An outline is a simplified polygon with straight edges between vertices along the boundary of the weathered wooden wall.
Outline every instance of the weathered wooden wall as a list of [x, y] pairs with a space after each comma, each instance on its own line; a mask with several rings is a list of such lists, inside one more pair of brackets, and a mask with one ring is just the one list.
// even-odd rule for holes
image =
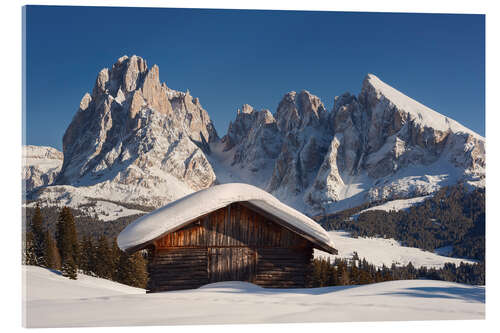
[[181, 229], [166, 235], [155, 241], [153, 258], [150, 264], [150, 291], [172, 290], [194, 288], [207, 283], [230, 280], [249, 281], [265, 287], [304, 287], [307, 283], [306, 278], [310, 270], [313, 250], [310, 242], [296, 233], [281, 226], [242, 204], [235, 203], [218, 210], [193, 222]]

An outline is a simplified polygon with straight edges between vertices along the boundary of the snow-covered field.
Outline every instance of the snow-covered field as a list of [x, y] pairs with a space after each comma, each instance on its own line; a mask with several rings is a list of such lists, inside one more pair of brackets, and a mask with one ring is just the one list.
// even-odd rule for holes
[[431, 194], [426, 196], [418, 197], [407, 199], [401, 199], [389, 201], [377, 206], [370, 207], [361, 211], [357, 215], [369, 211], [379, 210], [388, 212], [393, 211], [405, 210], [415, 205], [423, 202], [431, 197]]
[[80, 275], [78, 280], [72, 281], [43, 268], [23, 266], [27, 281], [28, 295], [23, 298], [25, 309], [25, 325], [32, 327], [111, 326], [199, 324], [320, 322], [355, 321], [474, 319], [484, 319], [485, 309], [485, 291], [484, 287], [429, 280], [396, 281], [360, 286], [318, 288], [312, 289], [264, 289], [245, 282], [224, 282], [205, 286], [199, 289], [151, 294], [145, 294], [143, 290], [129, 287], [105, 280]]
[[414, 267], [418, 267], [425, 266], [429, 268], [437, 268], [441, 267], [448, 262], [458, 265], [462, 262], [469, 263], [475, 262], [470, 260], [448, 257], [416, 248], [401, 246], [398, 241], [393, 239], [375, 238], [351, 238], [349, 233], [344, 231], [329, 231], [328, 233], [335, 247], [338, 251], [338, 255], [331, 255], [319, 250], [315, 250], [315, 257], [330, 257], [351, 258], [356, 251], [360, 259], [364, 258], [370, 263], [378, 267], [385, 264], [388, 268], [394, 263], [397, 265], [407, 265], [410, 261]]

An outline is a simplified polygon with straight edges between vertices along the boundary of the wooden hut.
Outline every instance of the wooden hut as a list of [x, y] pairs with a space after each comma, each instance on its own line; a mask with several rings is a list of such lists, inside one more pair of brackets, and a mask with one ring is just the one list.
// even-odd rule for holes
[[251, 185], [234, 183], [215, 186], [189, 195], [154, 211], [138, 219], [125, 228], [118, 236], [118, 246], [129, 254], [142, 249], [147, 249], [149, 254], [149, 275], [148, 292], [164, 291], [196, 288], [205, 284], [229, 280], [247, 281], [264, 287], [279, 288], [307, 287], [314, 247], [332, 254], [337, 254], [327, 233], [319, 224], [292, 208], [284, 204], [268, 193]]

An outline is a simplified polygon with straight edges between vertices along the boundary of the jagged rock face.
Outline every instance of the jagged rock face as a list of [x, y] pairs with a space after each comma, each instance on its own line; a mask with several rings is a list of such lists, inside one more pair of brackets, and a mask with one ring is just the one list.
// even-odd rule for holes
[[52, 147], [34, 146], [29, 145], [27, 146], [23, 146], [23, 163], [22, 174], [23, 188], [26, 193], [34, 190], [34, 189], [52, 184], [60, 170], [63, 162], [63, 153]]
[[306, 91], [297, 94], [293, 92], [286, 94], [280, 103], [276, 113], [277, 123], [283, 138], [283, 144], [274, 169], [268, 188], [270, 192], [283, 193], [297, 194], [305, 190], [321, 165], [323, 157], [327, 150], [331, 136], [326, 119], [327, 115], [326, 109], [319, 98]]
[[[172, 176], [191, 190], [198, 190], [211, 186], [215, 179], [215, 175], [205, 155], [209, 150], [209, 143], [219, 139], [206, 111], [202, 107], [198, 99], [194, 99], [189, 93], [178, 92], [167, 87], [165, 83], [160, 83], [158, 66], [148, 67], [145, 60], [136, 56], [129, 57], [124, 56], [115, 63], [111, 70], [105, 68], [99, 73], [91, 95], [87, 93], [82, 99], [79, 109], [65, 133], [63, 139], [64, 163], [57, 179], [57, 185], [92, 186], [97, 184], [110, 183], [151, 190], [165, 186], [172, 180]], [[160, 203], [162, 193], [156, 193]], [[129, 190], [132, 193], [142, 191]]]
[[[443, 186], [460, 182], [484, 186], [484, 172], [485, 164], [484, 139], [456, 122], [428, 108], [404, 95], [372, 75], [367, 75], [358, 97], [347, 93], [336, 98], [331, 112], [327, 112], [319, 98], [305, 91], [300, 93], [290, 92], [284, 96], [277, 109], [273, 123], [277, 128], [273, 133], [275, 139], [270, 141], [274, 150], [280, 153], [265, 155], [267, 165], [274, 165], [273, 172], [266, 175], [267, 179], [262, 186], [282, 200], [308, 213], [315, 214], [347, 208], [370, 201], [412, 197], [431, 193]], [[224, 138], [226, 154], [233, 153], [232, 166], [244, 169], [251, 163], [251, 159], [242, 158], [246, 152], [252, 152], [251, 156], [258, 156], [262, 146], [253, 144], [259, 136], [259, 127], [253, 109], [244, 106]], [[266, 171], [255, 167], [251, 172], [258, 174]], [[251, 178], [243, 180], [252, 182]]]
[[252, 173], [261, 172], [274, 166], [273, 162], [279, 155], [282, 143], [276, 121], [271, 113], [267, 110], [256, 111], [250, 105], [244, 104], [241, 109], [237, 111], [237, 116], [235, 121], [230, 123], [227, 135], [222, 140], [224, 151], [228, 151], [235, 147], [231, 165], [236, 166], [243, 166]]
[[327, 155], [313, 187], [306, 197], [306, 202], [318, 209], [334, 205], [339, 200], [346, 199], [341, 193], [346, 190], [346, 180], [361, 179], [365, 176], [363, 187], [366, 193], [361, 199], [365, 201], [386, 200], [423, 195], [434, 192], [442, 186], [451, 183], [465, 181], [484, 181], [484, 139], [452, 120], [443, 116], [400, 93], [374, 76], [368, 75], [364, 81], [361, 92], [357, 98], [351, 95], [344, 95], [337, 99], [331, 115], [335, 138]]
[[226, 154], [232, 154], [231, 165], [235, 168], [248, 170], [249, 177], [256, 179], [266, 178], [264, 182], [242, 179], [263, 187], [275, 195], [283, 197], [289, 195], [294, 196], [304, 190], [312, 180], [320, 167], [331, 139], [328, 121], [328, 113], [319, 98], [305, 91], [299, 93], [291, 92], [286, 94], [280, 102], [275, 117], [267, 110], [257, 111], [248, 105], [244, 105], [237, 113], [236, 120], [230, 124], [227, 134], [222, 140]]

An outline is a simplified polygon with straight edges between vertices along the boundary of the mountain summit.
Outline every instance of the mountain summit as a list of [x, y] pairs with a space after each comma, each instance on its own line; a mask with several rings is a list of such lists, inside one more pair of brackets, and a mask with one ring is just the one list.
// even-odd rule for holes
[[148, 67], [144, 59], [135, 55], [131, 57], [123, 56], [110, 69], [105, 68], [100, 71], [91, 94], [85, 94], [80, 103], [79, 108], [63, 137], [64, 162], [55, 183], [59, 185], [66, 185], [65, 192], [70, 187], [84, 189], [87, 195], [158, 206], [191, 192], [213, 185], [216, 177], [205, 155], [209, 150], [209, 144], [219, 139], [209, 116], [197, 98], [193, 98], [189, 92], [180, 92], [168, 88], [165, 83], [160, 82], [158, 66]]
[[160, 80], [158, 66], [148, 67], [145, 60], [137, 56], [122, 56], [110, 69], [106, 68], [99, 72], [92, 92], [84, 95], [77, 111], [63, 138], [64, 162], [54, 182], [55, 171], [43, 182], [36, 180], [31, 198], [58, 204], [78, 206], [100, 198], [117, 202], [127, 202], [157, 207], [187, 194], [216, 184], [236, 181], [253, 184], [266, 190], [288, 204], [310, 215], [332, 212], [369, 202], [408, 198], [430, 194], [443, 186], [464, 183], [473, 186], [484, 186], [485, 168], [485, 139], [457, 122], [419, 103], [388, 85], [372, 74], [367, 75], [357, 96], [348, 93], [335, 97], [333, 108], [329, 111], [319, 98], [307, 91], [285, 93], [274, 114], [268, 110], [256, 110], [247, 103], [238, 110], [224, 137], [219, 139], [211, 120], [198, 99], [185, 92], [173, 90]]

